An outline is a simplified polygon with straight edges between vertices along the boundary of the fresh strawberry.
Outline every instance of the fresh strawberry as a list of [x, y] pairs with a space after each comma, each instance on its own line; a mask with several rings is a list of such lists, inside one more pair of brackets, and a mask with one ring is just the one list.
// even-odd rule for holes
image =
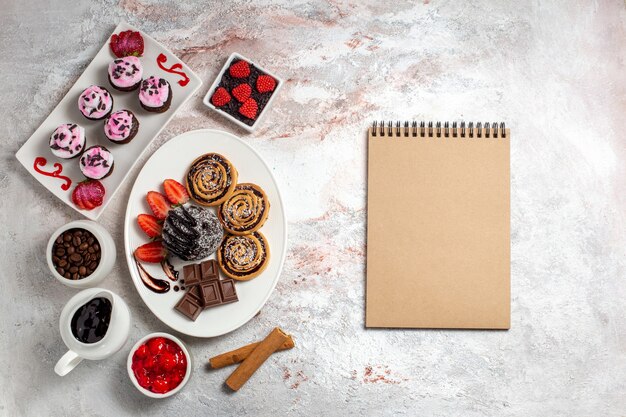
[[87, 180], [79, 183], [77, 185], [73, 191], [71, 197], [74, 204], [80, 209], [87, 210], [91, 210], [102, 205], [105, 194], [105, 189], [101, 182], [97, 180]]
[[268, 75], [260, 75], [257, 79], [256, 84], [256, 90], [262, 93], [274, 91], [276, 84], [276, 82], [274, 78]]
[[258, 107], [257, 103], [253, 98], [249, 98], [249, 99], [245, 101], [239, 109], [239, 113], [246, 117], [250, 119], [255, 119], [257, 113]]
[[250, 68], [248, 62], [242, 60], [238, 60], [229, 67], [229, 72], [232, 77], [239, 78], [244, 78], [250, 76]]
[[235, 98], [240, 102], [242, 103], [246, 101], [250, 96], [252, 92], [252, 89], [249, 84], [245, 83], [241, 84], [239, 84], [239, 85], [232, 89], [232, 93]]
[[174, 179], [166, 179], [163, 183], [164, 190], [166, 195], [168, 199], [172, 204], [179, 205], [185, 204], [189, 199], [189, 195], [185, 187]]
[[211, 98], [211, 101], [214, 106], [219, 107], [223, 106], [229, 102], [230, 102], [231, 98], [230, 94], [228, 92], [225, 88], [221, 87], [218, 87]]
[[162, 226], [159, 223], [158, 219], [152, 215], [146, 214], [140, 214], [137, 218], [137, 222], [140, 228], [145, 232], [148, 237], [153, 238], [161, 235]]
[[139, 32], [129, 30], [112, 35], [110, 41], [110, 47], [115, 56], [119, 58], [127, 56], [135, 56], [139, 57], [143, 55], [144, 49], [144, 42], [143, 38]]
[[138, 260], [148, 263], [159, 263], [166, 258], [166, 251], [161, 241], [154, 241], [149, 243], [142, 245], [135, 250], [134, 255]]
[[154, 191], [150, 191], [147, 195], [146, 199], [153, 213], [157, 219], [162, 220], [166, 218], [168, 213], [170, 209], [170, 205], [162, 194]]

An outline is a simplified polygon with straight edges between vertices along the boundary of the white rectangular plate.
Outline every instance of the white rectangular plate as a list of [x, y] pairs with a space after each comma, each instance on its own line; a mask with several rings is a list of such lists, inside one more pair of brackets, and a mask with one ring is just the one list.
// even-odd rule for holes
[[[40, 183], [67, 204], [88, 218], [95, 220], [100, 216], [143, 152], [152, 140], [157, 136], [183, 104], [198, 90], [202, 82], [192, 71], [166, 48], [140, 30], [144, 40], [144, 53], [141, 59], [144, 70], [144, 78], [154, 75], [164, 78], [170, 83], [172, 90], [172, 99], [170, 109], [163, 113], [149, 113], [140, 106], [138, 98], [138, 90], [124, 93], [113, 88], [108, 81], [107, 70], [109, 63], [116, 58], [111, 51], [108, 40], [100, 50], [80, 77], [56, 107], [16, 154], [17, 159]], [[106, 190], [106, 194], [102, 205], [90, 211], [79, 210], [71, 200], [71, 192], [76, 184], [85, 179], [79, 169], [79, 158], [65, 160], [55, 157], [51, 152], [48, 145], [50, 136], [57, 126], [64, 123], [76, 123], [84, 127], [88, 146], [100, 144], [106, 147], [113, 153], [115, 168], [110, 176], [101, 180]], [[114, 101], [113, 110], [128, 109], [135, 114], [140, 124], [139, 131], [133, 140], [127, 144], [113, 144], [104, 135], [103, 127], [104, 121], [92, 121], [85, 118], [78, 109], [77, 103], [80, 93], [91, 85], [101, 85], [111, 93]], [[114, 33], [130, 30], [139, 31], [123, 21], [116, 28]]]

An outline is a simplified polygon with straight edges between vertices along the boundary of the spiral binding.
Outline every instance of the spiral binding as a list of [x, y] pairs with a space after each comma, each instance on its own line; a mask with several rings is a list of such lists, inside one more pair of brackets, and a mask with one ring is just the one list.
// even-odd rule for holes
[[371, 135], [375, 137], [429, 137], [427, 138], [440, 137], [481, 138], [506, 138], [506, 128], [504, 122], [498, 123], [491, 123], [487, 122], [483, 125], [480, 121], [475, 124], [472, 122], [467, 123], [463, 121], [459, 123], [455, 122], [443, 122], [443, 128], [440, 121], [435, 122], [435, 124], [431, 121], [427, 123], [423, 121], [419, 122], [415, 121], [404, 121], [402, 130], [400, 121], [395, 121], [395, 129], [393, 121], [381, 121], [379, 125], [375, 120], [372, 125]]

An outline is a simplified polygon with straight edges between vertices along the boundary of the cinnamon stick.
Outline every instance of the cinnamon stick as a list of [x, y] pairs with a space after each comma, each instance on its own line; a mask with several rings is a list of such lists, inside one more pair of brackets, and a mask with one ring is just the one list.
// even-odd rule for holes
[[269, 357], [273, 353], [281, 347], [288, 337], [279, 327], [273, 329], [267, 337], [256, 346], [248, 356], [235, 370], [228, 378], [225, 383], [230, 388], [234, 391], [239, 390], [248, 380], [254, 373]]
[[[208, 360], [213, 369], [217, 369], [232, 365], [241, 362], [248, 357], [253, 350], [261, 343], [259, 342], [254, 342], [239, 348], [213, 357]], [[295, 345], [292, 337], [289, 334], [286, 341], [278, 348], [278, 351], [287, 350], [293, 348]]]

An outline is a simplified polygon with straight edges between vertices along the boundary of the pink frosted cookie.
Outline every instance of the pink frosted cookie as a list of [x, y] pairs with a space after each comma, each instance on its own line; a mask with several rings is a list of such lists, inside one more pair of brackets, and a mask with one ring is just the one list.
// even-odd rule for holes
[[80, 111], [87, 119], [94, 120], [102, 120], [110, 114], [113, 106], [113, 99], [108, 90], [100, 86], [92, 85], [83, 91], [79, 97], [78, 102], [78, 107]]
[[49, 144], [52, 153], [57, 157], [65, 159], [75, 158], [81, 154], [85, 147], [86, 140], [84, 128], [76, 124], [62, 124], [56, 128], [50, 137]]
[[139, 123], [134, 114], [129, 110], [118, 110], [120, 111], [113, 112], [106, 120], [104, 124], [104, 131], [105, 135], [112, 143], [123, 144], [130, 142], [134, 138], [138, 131]]
[[109, 64], [108, 71], [108, 75], [109, 81], [114, 88], [121, 91], [132, 91], [139, 87], [143, 74], [143, 70], [141, 62], [137, 56], [127, 56], [125, 57], [116, 59]]
[[112, 173], [114, 166], [114, 159], [112, 154], [108, 149], [103, 146], [96, 145], [86, 149], [80, 159], [80, 169], [84, 176], [90, 179], [102, 179], [108, 176]]
[[170, 106], [172, 98], [172, 90], [170, 84], [164, 79], [156, 76], [152, 76], [142, 81], [139, 93], [139, 98], [141, 106], [147, 111], [161, 113], [167, 111]]

